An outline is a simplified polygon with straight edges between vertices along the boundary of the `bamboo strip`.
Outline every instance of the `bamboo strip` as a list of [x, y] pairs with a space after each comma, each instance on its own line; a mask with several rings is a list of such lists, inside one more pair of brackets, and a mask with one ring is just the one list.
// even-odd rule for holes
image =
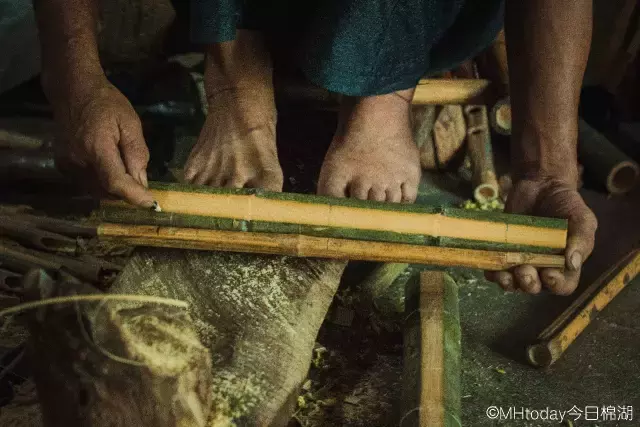
[[388, 243], [318, 237], [288, 234], [220, 231], [212, 230], [148, 226], [138, 226], [103, 223], [98, 228], [99, 238], [113, 239], [134, 245], [192, 249], [273, 254], [307, 257], [360, 260], [386, 262], [400, 262], [449, 266], [459, 266], [491, 270], [504, 270], [518, 265], [527, 264], [539, 267], [564, 268], [564, 257], [557, 255], [537, 254], [429, 247], [396, 243]]
[[13, 239], [26, 246], [49, 252], [61, 252], [75, 254], [77, 248], [77, 244], [76, 240], [63, 235], [41, 229], [35, 227], [33, 223], [18, 218], [0, 215], [0, 235], [4, 235]]
[[176, 214], [164, 212], [157, 213], [150, 210], [143, 210], [113, 207], [105, 207], [93, 213], [93, 219], [98, 222], [138, 225], [147, 225], [243, 232], [298, 234], [320, 237], [325, 237], [412, 244], [418, 245], [506, 251], [540, 253], [563, 253], [562, 249], [558, 249], [541, 246], [523, 245], [477, 241], [465, 239], [438, 237], [371, 230], [362, 230], [349, 228], [321, 227], [298, 224], [279, 223], [259, 221], [251, 221], [191, 215]]
[[429, 104], [438, 105], [479, 103], [489, 97], [490, 83], [488, 80], [480, 79], [421, 79], [415, 90], [412, 102], [415, 105], [424, 105]]
[[[341, 228], [400, 233], [519, 245], [540, 246], [557, 249], [565, 249], [567, 221], [549, 218], [539, 218], [516, 215], [473, 212], [447, 208], [443, 209], [413, 205], [371, 202], [305, 195], [256, 191], [216, 189], [186, 186], [178, 184], [154, 184], [150, 186], [152, 194], [165, 212], [180, 214], [277, 223], [302, 224], [311, 226]], [[113, 206], [128, 207], [123, 202], [103, 202], [103, 206]]]

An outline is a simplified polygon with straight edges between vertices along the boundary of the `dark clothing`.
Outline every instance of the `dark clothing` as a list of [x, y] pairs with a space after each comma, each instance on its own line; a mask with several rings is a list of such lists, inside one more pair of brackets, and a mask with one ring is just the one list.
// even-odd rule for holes
[[504, 0], [234, 0], [191, 0], [191, 31], [193, 40], [198, 43], [210, 43], [233, 40], [237, 28], [261, 30], [295, 46], [297, 64], [311, 81], [331, 91], [354, 96], [364, 96], [388, 93], [414, 86], [421, 77], [448, 70], [478, 53], [492, 42], [502, 25]]

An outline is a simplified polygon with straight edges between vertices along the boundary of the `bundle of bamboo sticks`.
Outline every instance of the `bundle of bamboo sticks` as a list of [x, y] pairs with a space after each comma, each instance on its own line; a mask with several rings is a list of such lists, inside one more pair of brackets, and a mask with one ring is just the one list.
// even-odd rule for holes
[[111, 238], [138, 245], [281, 254], [296, 256], [467, 266], [495, 270], [525, 263], [534, 265], [563, 268], [564, 264], [562, 253], [566, 243], [566, 224], [564, 220], [411, 205], [360, 201], [299, 194], [275, 193], [249, 189], [235, 190], [169, 184], [151, 183], [150, 189], [163, 212], [157, 212], [132, 207], [122, 202], [106, 201], [93, 216], [101, 222], [97, 233], [102, 239]]

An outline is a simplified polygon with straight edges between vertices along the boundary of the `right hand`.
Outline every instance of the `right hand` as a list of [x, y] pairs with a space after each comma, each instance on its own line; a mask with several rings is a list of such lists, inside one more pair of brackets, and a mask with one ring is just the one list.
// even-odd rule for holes
[[135, 111], [125, 96], [105, 79], [101, 79], [96, 84], [86, 85], [87, 90], [68, 98], [66, 105], [56, 109], [57, 120], [62, 124], [64, 136], [63, 159], [75, 166], [85, 170], [97, 181], [101, 188], [110, 194], [142, 207], [152, 207], [153, 197], [148, 190], [146, 167], [149, 160], [149, 152], [144, 139], [140, 121]]

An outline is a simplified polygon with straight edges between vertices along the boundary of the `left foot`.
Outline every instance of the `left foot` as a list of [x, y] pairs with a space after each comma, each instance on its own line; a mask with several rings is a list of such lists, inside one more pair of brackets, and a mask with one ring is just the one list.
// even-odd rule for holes
[[413, 88], [385, 95], [347, 99], [341, 108], [338, 128], [324, 160], [318, 184], [318, 193], [324, 195], [390, 202], [415, 202], [421, 172], [419, 160], [419, 151], [412, 138], [410, 109]]

